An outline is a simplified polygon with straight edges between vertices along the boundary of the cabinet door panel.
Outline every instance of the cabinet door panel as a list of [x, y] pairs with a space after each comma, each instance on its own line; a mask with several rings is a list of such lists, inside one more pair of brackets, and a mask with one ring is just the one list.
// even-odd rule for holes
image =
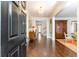
[[26, 32], [26, 16], [22, 14], [24, 13], [22, 11], [20, 15], [19, 14], [19, 19], [20, 25], [19, 23], [20, 27], [20, 33], [23, 34]]
[[18, 35], [18, 15], [17, 10], [18, 10], [16, 5], [13, 3], [12, 6], [12, 35]]

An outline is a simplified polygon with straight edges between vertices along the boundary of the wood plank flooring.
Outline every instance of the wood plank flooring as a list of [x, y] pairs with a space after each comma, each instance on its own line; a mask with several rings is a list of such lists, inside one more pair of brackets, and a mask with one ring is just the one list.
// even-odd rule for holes
[[53, 51], [52, 44], [52, 40], [50, 39], [48, 39], [44, 37], [42, 37], [40, 41], [37, 40], [33, 42], [29, 43], [29, 47], [27, 49], [27, 55], [25, 56], [30, 57], [58, 57], [56, 56], [60, 57], [60, 53], [59, 55], [54, 49]]

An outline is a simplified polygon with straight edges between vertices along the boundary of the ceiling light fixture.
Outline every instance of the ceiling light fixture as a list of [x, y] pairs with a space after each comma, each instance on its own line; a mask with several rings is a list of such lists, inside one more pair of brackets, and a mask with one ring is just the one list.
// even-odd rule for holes
[[42, 6], [40, 6], [39, 9], [38, 13], [40, 14], [44, 13], [42, 12], [44, 11]]

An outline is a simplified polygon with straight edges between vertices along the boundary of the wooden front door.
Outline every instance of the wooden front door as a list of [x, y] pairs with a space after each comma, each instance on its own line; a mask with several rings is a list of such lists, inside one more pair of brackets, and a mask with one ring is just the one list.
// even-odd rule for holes
[[65, 38], [64, 33], [64, 32], [67, 33], [67, 21], [65, 20], [56, 20], [55, 23], [55, 38], [58, 39], [64, 39]]

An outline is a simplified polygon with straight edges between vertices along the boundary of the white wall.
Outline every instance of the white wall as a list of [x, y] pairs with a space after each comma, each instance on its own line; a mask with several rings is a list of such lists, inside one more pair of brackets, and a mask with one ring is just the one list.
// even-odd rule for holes
[[77, 39], [77, 55], [79, 58], [79, 3], [78, 1], [77, 13], [77, 25], [78, 23], [77, 28], [77, 36], [78, 34]]

